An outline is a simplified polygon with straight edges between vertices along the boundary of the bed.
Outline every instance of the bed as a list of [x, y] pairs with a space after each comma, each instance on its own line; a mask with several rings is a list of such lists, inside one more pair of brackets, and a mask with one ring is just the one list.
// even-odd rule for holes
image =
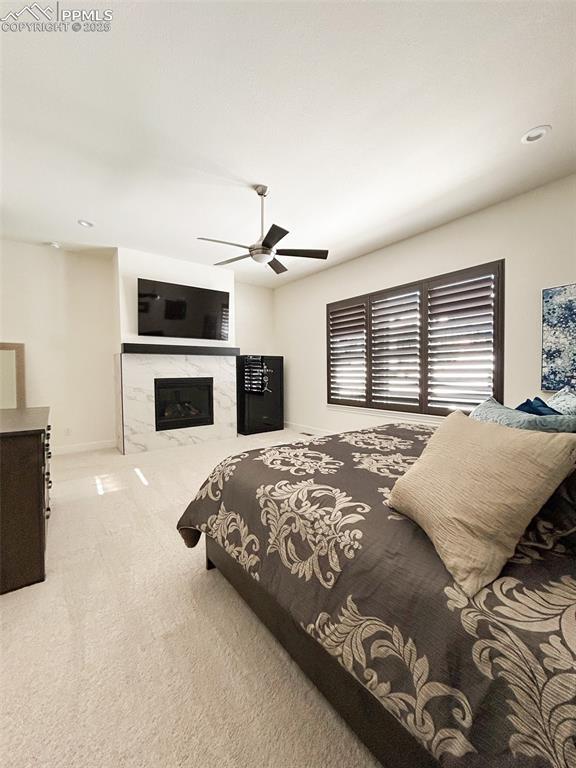
[[387, 503], [393, 483], [417, 460], [434, 428], [411, 423], [312, 438], [301, 442], [254, 450], [228, 457], [215, 468], [177, 524], [186, 545], [192, 547], [206, 534], [207, 564], [221, 571], [383, 765], [392, 768], [431, 768], [438, 765], [461, 768], [576, 768], [576, 559], [570, 546], [576, 532], [576, 482], [574, 476], [565, 482], [534, 521], [499, 578], [470, 599], [452, 580], [423, 531], [412, 521], [395, 512]]

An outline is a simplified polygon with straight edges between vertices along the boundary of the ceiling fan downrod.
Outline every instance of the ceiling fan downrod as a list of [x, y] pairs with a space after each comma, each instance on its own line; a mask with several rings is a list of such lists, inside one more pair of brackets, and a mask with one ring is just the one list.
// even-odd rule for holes
[[259, 184], [254, 186], [254, 189], [260, 197], [261, 203], [261, 242], [264, 238], [264, 226], [265, 228], [264, 220], [264, 200], [268, 193], [268, 186]]

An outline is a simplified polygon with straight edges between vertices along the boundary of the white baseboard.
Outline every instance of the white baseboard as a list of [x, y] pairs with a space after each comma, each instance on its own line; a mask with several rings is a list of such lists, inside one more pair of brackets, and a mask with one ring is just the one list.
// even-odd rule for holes
[[87, 443], [67, 445], [52, 448], [53, 455], [60, 455], [78, 453], [112, 448], [116, 447], [116, 440], [108, 440], [106, 441], [98, 441]]
[[332, 434], [335, 432], [332, 430], [324, 429], [307, 425], [299, 424], [290, 422], [286, 422], [285, 428], [299, 432], [310, 433], [314, 435], [325, 435]]

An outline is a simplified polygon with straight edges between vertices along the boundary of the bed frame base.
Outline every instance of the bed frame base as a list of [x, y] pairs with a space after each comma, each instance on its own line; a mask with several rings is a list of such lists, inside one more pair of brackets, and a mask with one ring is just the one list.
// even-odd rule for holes
[[302, 670], [360, 739], [385, 768], [438, 768], [438, 764], [410, 734], [381, 705], [370, 692], [350, 674], [292, 619], [290, 615], [211, 538], [206, 537], [206, 569], [217, 568], [285, 649]]

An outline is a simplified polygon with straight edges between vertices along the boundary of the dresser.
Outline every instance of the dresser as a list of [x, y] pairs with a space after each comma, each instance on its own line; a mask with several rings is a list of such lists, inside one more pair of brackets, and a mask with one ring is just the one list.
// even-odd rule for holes
[[48, 408], [0, 409], [0, 595], [7, 592], [45, 580], [45, 557], [46, 521], [50, 514], [50, 429]]

